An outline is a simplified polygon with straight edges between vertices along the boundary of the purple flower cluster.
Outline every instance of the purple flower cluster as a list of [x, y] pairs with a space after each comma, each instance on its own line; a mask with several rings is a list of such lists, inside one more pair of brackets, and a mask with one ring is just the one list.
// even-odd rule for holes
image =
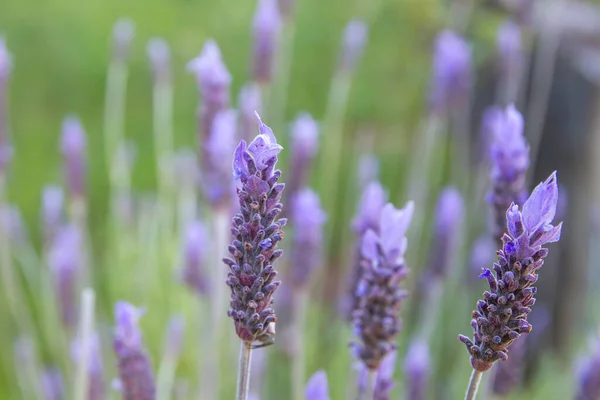
[[277, 219], [282, 207], [280, 200], [285, 185], [278, 182], [281, 172], [275, 169], [278, 153], [283, 149], [277, 142], [272, 130], [259, 120], [260, 134], [248, 145], [242, 140], [235, 150], [233, 164], [234, 175], [239, 181], [237, 193], [239, 199], [240, 211], [233, 218], [231, 231], [234, 239], [228, 250], [232, 257], [223, 259], [230, 269], [227, 284], [231, 290], [231, 308], [227, 314], [234, 320], [237, 335], [244, 341], [269, 343], [274, 341], [276, 315], [271, 307], [273, 294], [281, 282], [274, 281], [277, 274], [272, 263], [282, 255], [283, 251], [276, 248], [277, 244], [283, 237], [282, 227], [286, 224], [286, 219]]
[[532, 327], [527, 321], [537, 288], [533, 286], [538, 278], [537, 271], [543, 264], [548, 252], [544, 244], [559, 241], [563, 223], [553, 226], [552, 222], [555, 216], [558, 197], [558, 189], [555, 172], [547, 180], [536, 187], [521, 208], [513, 203], [506, 211], [507, 231], [502, 238], [503, 247], [497, 251], [498, 262], [494, 264], [493, 270], [487, 269], [479, 276], [488, 280], [490, 290], [483, 293], [483, 300], [478, 301], [471, 324], [474, 331], [474, 339], [459, 334], [459, 340], [465, 344], [470, 355], [473, 368], [479, 371], [488, 371], [497, 360], [506, 360], [508, 347], [522, 334], [531, 332]]
[[398, 312], [402, 301], [406, 296], [406, 292], [400, 287], [400, 281], [407, 276], [408, 270], [404, 263], [404, 255], [407, 245], [405, 234], [411, 221], [414, 206], [412, 202], [408, 202], [404, 208], [399, 210], [389, 203], [384, 206], [379, 217], [379, 231], [368, 229], [363, 236], [361, 249], [362, 263], [362, 275], [356, 289], [357, 307], [353, 313], [353, 328], [356, 335], [360, 338], [360, 342], [352, 344], [354, 354], [370, 369], [377, 369], [384, 357], [396, 348], [395, 337], [400, 332], [400, 323]]
[[256, 81], [262, 83], [269, 83], [272, 79], [274, 59], [274, 55], [277, 47], [277, 39], [282, 23], [277, 0], [259, 0], [253, 22], [254, 44], [254, 57], [253, 74]]

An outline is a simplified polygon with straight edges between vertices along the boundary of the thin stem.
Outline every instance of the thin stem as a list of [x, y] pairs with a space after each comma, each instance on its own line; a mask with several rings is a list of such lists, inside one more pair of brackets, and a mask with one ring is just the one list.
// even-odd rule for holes
[[304, 399], [305, 372], [306, 366], [306, 358], [305, 356], [303, 327], [305, 326], [306, 316], [307, 294], [306, 290], [301, 288], [294, 290], [293, 311], [293, 319], [291, 331], [294, 336], [293, 345], [294, 343], [294, 352], [292, 360], [292, 392], [294, 400], [300, 400]]
[[90, 359], [90, 354], [89, 350], [94, 327], [94, 322], [93, 318], [94, 312], [95, 294], [92, 289], [87, 288], [83, 290], [81, 297], [81, 307], [79, 333], [80, 343], [80, 351], [78, 357], [78, 366], [76, 369], [76, 378], [74, 384], [74, 394], [73, 399], [78, 400], [85, 400], [88, 398], [89, 376], [88, 360]]
[[483, 373], [483, 372], [473, 369], [473, 371], [470, 378], [468, 387], [465, 396], [465, 400], [473, 400], [475, 399]]
[[366, 387], [364, 394], [363, 400], [373, 400], [375, 397], [375, 393], [377, 377], [377, 370], [375, 369], [368, 369]]
[[237, 389], [236, 396], [236, 400], [248, 400], [249, 387], [250, 369], [251, 364], [252, 346], [250, 342], [242, 341], [241, 343], [239, 360], [238, 373]]

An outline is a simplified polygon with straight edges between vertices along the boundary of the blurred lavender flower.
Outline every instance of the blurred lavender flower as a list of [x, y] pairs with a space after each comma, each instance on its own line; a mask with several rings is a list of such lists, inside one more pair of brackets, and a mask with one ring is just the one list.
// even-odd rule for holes
[[271, 82], [272, 78], [274, 62], [274, 56], [277, 49], [277, 42], [278, 36], [282, 23], [279, 11], [277, 0], [259, 0], [253, 21], [254, 49], [254, 60], [253, 69], [254, 79], [258, 82], [263, 84]]
[[291, 279], [292, 285], [299, 288], [306, 287], [309, 281], [312, 271], [321, 266], [322, 260], [323, 226], [327, 218], [326, 214], [321, 207], [318, 195], [308, 187], [298, 192], [291, 200], [292, 217], [295, 222], [294, 231], [293, 244], [291, 252]]
[[135, 32], [135, 28], [133, 22], [128, 19], [120, 19], [113, 25], [113, 52], [114, 58], [122, 62], [126, 60], [129, 55], [132, 40]]
[[374, 154], [370, 153], [366, 153], [361, 155], [358, 161], [358, 187], [362, 190], [370, 183], [378, 179], [379, 171], [379, 160]]
[[61, 187], [54, 185], [47, 185], [42, 192], [42, 204], [41, 217], [43, 225], [43, 229], [46, 246], [50, 246], [54, 240], [62, 224], [63, 220], [64, 193]]
[[73, 198], [80, 198], [84, 197], [85, 191], [85, 156], [86, 140], [85, 133], [79, 119], [73, 116], [68, 116], [63, 122], [62, 128], [61, 147], [62, 154], [64, 158], [64, 171], [69, 194]]
[[363, 272], [355, 294], [358, 300], [358, 307], [353, 313], [353, 326], [355, 334], [360, 338], [361, 342], [352, 344], [353, 352], [357, 358], [361, 359], [369, 369], [377, 369], [384, 357], [396, 348], [395, 337], [400, 330], [400, 324], [398, 312], [402, 299], [407, 296], [399, 283], [409, 273], [404, 263], [404, 255], [407, 245], [405, 234], [411, 221], [414, 205], [409, 201], [403, 209], [398, 210], [390, 203], [386, 204], [381, 211], [378, 232], [368, 229], [363, 236], [361, 251]]
[[170, 50], [167, 42], [163, 38], [156, 37], [149, 39], [147, 46], [147, 51], [153, 72], [155, 81], [158, 82], [168, 82], [171, 78], [171, 59]]
[[488, 234], [482, 235], [475, 240], [472, 246], [471, 251], [469, 265], [469, 282], [473, 283], [477, 281], [477, 277], [479, 276], [486, 266], [493, 262], [496, 247], [495, 242]]
[[581, 362], [577, 369], [576, 374], [578, 378], [578, 383], [577, 394], [575, 397], [576, 400], [595, 400], [600, 399], [600, 342], [596, 338], [596, 343], [594, 343], [587, 359]]
[[508, 396], [522, 381], [525, 367], [526, 342], [532, 338], [522, 336], [517, 339], [510, 346], [511, 357], [507, 360], [498, 364], [493, 377], [492, 392], [496, 395], [504, 397]]
[[440, 33], [435, 41], [433, 59], [433, 67], [430, 100], [431, 108], [433, 112], [443, 114], [455, 103], [464, 104], [468, 97], [471, 84], [471, 50], [468, 44], [461, 36], [454, 32], [449, 30], [445, 30]]
[[342, 52], [340, 65], [342, 70], [351, 71], [355, 69], [357, 63], [363, 54], [368, 38], [368, 26], [364, 20], [358, 19], [354, 19], [347, 24], [344, 31]]
[[537, 290], [533, 285], [538, 279], [537, 271], [542, 265], [549, 251], [541, 246], [558, 241], [561, 233], [562, 223], [552, 226], [556, 210], [558, 195], [558, 188], [555, 172], [548, 179], [537, 186], [521, 208], [513, 203], [506, 212], [506, 216], [508, 232], [502, 237], [503, 247], [497, 252], [498, 262], [494, 264], [495, 276], [489, 268], [479, 276], [488, 280], [490, 290], [483, 293], [483, 300], [478, 301], [477, 309], [473, 311], [471, 325], [474, 331], [474, 340], [460, 334], [458, 339], [465, 344], [470, 355], [473, 368], [482, 372], [490, 369], [496, 361], [508, 359], [507, 348], [522, 334], [531, 332], [532, 327], [527, 321], [527, 316], [531, 311], [531, 306], [536, 302], [533, 297]]
[[521, 37], [521, 31], [519, 27], [514, 21], [508, 20], [499, 27], [497, 38], [497, 53], [501, 75], [508, 77], [519, 73], [523, 60], [524, 55], [522, 50]]
[[51, 245], [48, 258], [48, 262], [52, 275], [55, 293], [58, 300], [59, 308], [63, 325], [68, 328], [72, 329], [75, 325], [77, 317], [77, 312], [76, 308], [77, 300], [77, 280], [82, 268], [82, 239], [80, 231], [74, 225], [69, 225], [61, 228], [55, 240]]
[[391, 400], [391, 392], [395, 385], [393, 378], [397, 356], [397, 351], [392, 351], [386, 356], [385, 356], [380, 365], [378, 370], [374, 393], [374, 400]]
[[287, 223], [285, 219], [276, 220], [282, 209], [281, 196], [285, 184], [277, 183], [282, 171], [275, 170], [278, 153], [282, 150], [271, 129], [259, 120], [260, 134], [248, 145], [242, 140], [235, 150], [233, 161], [234, 176], [240, 180], [237, 191], [240, 205], [240, 212], [234, 216], [231, 229], [234, 239], [228, 250], [233, 257], [223, 259], [230, 269], [228, 275], [227, 284], [231, 289], [231, 310], [227, 313], [234, 321], [237, 335], [244, 341], [249, 342], [259, 341], [267, 344], [274, 340], [276, 316], [271, 306], [272, 296], [281, 282], [274, 281], [277, 274], [272, 263], [282, 255], [283, 251], [277, 249], [277, 244], [283, 237], [282, 227]]
[[307, 113], [300, 113], [292, 125], [291, 136], [291, 142], [292, 154], [291, 158], [289, 178], [286, 191], [290, 199], [295, 196], [299, 189], [307, 185], [310, 167], [318, 149], [319, 129], [318, 123]]
[[444, 279], [448, 274], [454, 258], [454, 254], [457, 249], [458, 241], [459, 237], [457, 233], [462, 225], [464, 206], [463, 200], [459, 190], [453, 187], [447, 187], [441, 193], [437, 202], [434, 229], [434, 243], [432, 248], [435, 249], [430, 255], [428, 270], [429, 277], [439, 279]]
[[406, 389], [406, 400], [422, 400], [427, 399], [428, 382], [430, 371], [430, 364], [429, 345], [424, 341], [417, 338], [411, 343], [405, 358], [404, 366]]
[[0, 223], [2, 224], [0, 227], [0, 234], [5, 234], [10, 240], [12, 244], [16, 246], [25, 244], [28, 239], [28, 234], [26, 228], [26, 226], [21, 213], [17, 206], [8, 204], [0, 204]]
[[198, 113], [200, 134], [199, 132], [198, 140], [202, 149], [202, 162], [205, 170], [209, 170], [207, 149], [202, 147], [207, 141], [212, 131], [213, 121], [217, 113], [222, 110], [226, 110], [229, 106], [229, 93], [231, 81], [231, 76], [222, 60], [221, 53], [219, 48], [214, 40], [208, 40], [205, 44], [200, 55], [187, 64], [187, 70], [195, 75], [203, 100]]
[[495, 114], [496, 119], [495, 124], [490, 122], [493, 136], [490, 150], [491, 172], [492, 189], [489, 195], [489, 200], [492, 206], [493, 220], [493, 237], [500, 244], [503, 233], [506, 232], [505, 213], [512, 202], [520, 206], [525, 201], [527, 194], [525, 188], [526, 173], [529, 165], [529, 148], [523, 134], [523, 118], [513, 105], [509, 105], [502, 113]]
[[9, 143], [8, 134], [7, 112], [6, 107], [7, 102], [6, 97], [6, 90], [7, 82], [11, 73], [12, 67], [12, 57], [6, 47], [4, 38], [0, 36], [0, 179], [4, 173], [6, 167], [10, 160], [12, 153], [12, 149]]
[[476, 155], [476, 161], [480, 164], [488, 164], [490, 160], [489, 159], [491, 143], [493, 142], [499, 121], [503, 119], [504, 112], [503, 108], [496, 106], [489, 106], [484, 111], [482, 115], [480, 130], [479, 135], [478, 150]]
[[260, 86], [256, 83], [246, 83], [240, 90], [238, 104], [240, 114], [239, 137], [243, 140], [250, 142], [255, 135], [255, 127], [256, 121], [255, 112], [262, 113], [262, 99]]
[[120, 380], [120, 385], [123, 395], [123, 400], [154, 400], [156, 395], [154, 376], [150, 362], [142, 343], [142, 336], [139, 328], [138, 321], [143, 312], [127, 302], [116, 302], [115, 309], [115, 326], [113, 340], [113, 347], [117, 357]]
[[233, 192], [234, 181], [232, 177], [229, 165], [223, 161], [230, 157], [235, 148], [236, 135], [237, 131], [237, 113], [233, 110], [221, 110], [215, 116], [210, 135], [205, 143], [206, 157], [205, 164], [207, 168], [204, 172], [203, 178], [203, 184], [207, 199], [213, 207], [226, 207], [230, 205]]
[[165, 354], [170, 358], [174, 360], [178, 360], [182, 348], [185, 331], [185, 319], [181, 316], [175, 316], [170, 318], [167, 328], [167, 331], [165, 336], [164, 349]]
[[206, 294], [208, 290], [208, 280], [204, 272], [207, 247], [209, 243], [205, 227], [200, 221], [194, 221], [189, 226], [186, 231], [184, 240], [183, 253], [184, 266], [181, 272], [182, 278], [187, 286], [198, 295]]
[[90, 338], [88, 353], [87, 367], [81, 365], [82, 344], [79, 338], [77, 336], [71, 345], [71, 356], [76, 368], [86, 368], [88, 372], [89, 382], [87, 400], [99, 400], [104, 399], [105, 391], [105, 380], [102, 359], [101, 343], [98, 335], [95, 332]]
[[305, 400], [330, 400], [329, 394], [329, 390], [327, 378], [325, 371], [319, 370], [313, 374], [309, 380], [306, 385], [305, 394]]
[[65, 397], [64, 388], [64, 384], [61, 372], [58, 368], [50, 368], [42, 370], [41, 381], [41, 385], [43, 400], [61, 400]]

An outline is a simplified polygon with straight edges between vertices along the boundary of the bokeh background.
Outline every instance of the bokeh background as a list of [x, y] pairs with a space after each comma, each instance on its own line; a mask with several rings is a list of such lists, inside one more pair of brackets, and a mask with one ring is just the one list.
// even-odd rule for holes
[[[517, 107], [525, 116], [527, 136], [538, 130], [541, 134], [538, 157], [530, 168], [529, 189], [557, 169], [564, 199], [565, 234], [560, 244], [551, 246], [551, 255], [540, 276], [539, 314], [531, 314], [536, 334], [509, 398], [548, 399], [571, 398], [576, 391], [580, 358], [590, 355], [600, 319], [598, 311], [600, 273], [597, 267], [600, 218], [600, 161], [600, 122], [598, 111], [600, 10], [592, 3], [557, 1], [524, 1], [297, 0], [290, 22], [296, 30], [286, 49], [291, 56], [289, 83], [281, 119], [271, 124], [284, 148], [289, 144], [289, 123], [303, 110], [322, 123], [321, 142], [336, 146], [342, 156], [333, 193], [322, 183], [329, 165], [322, 149], [309, 183], [319, 190], [328, 213], [323, 266], [313, 280], [305, 330], [306, 378], [319, 368], [327, 371], [332, 399], [352, 398], [347, 389], [357, 382], [347, 344], [352, 334], [340, 310], [353, 253], [350, 223], [361, 194], [357, 180], [358, 158], [371, 153], [379, 159], [379, 177], [393, 203], [400, 207], [406, 202], [410, 167], [418, 141], [430, 113], [428, 103], [434, 39], [441, 30], [450, 27], [460, 30], [471, 45], [474, 70], [467, 123], [460, 125], [471, 142], [472, 160], [480, 153], [480, 121], [485, 108], [497, 102], [498, 84], [496, 37], [500, 25], [509, 17], [522, 23], [526, 66]], [[117, 299], [129, 300], [147, 311], [141, 322], [147, 348], [156, 370], [163, 358], [163, 344], [168, 317], [180, 313], [188, 319], [183, 353], [175, 373], [174, 386], [182, 398], [212, 398], [197, 396], [202, 352], [210, 298], [199, 300], [174, 278], [180, 259], [180, 233], [175, 228], [168, 237], [143, 236], [145, 228], [155, 226], [144, 206], [156, 200], [157, 173], [153, 134], [152, 72], [145, 47], [150, 37], [163, 37], [169, 44], [172, 56], [174, 149], [198, 147], [196, 110], [199, 100], [195, 78], [184, 69], [210, 37], [216, 41], [232, 77], [231, 94], [234, 105], [241, 86], [252, 79], [252, 17], [257, 5], [253, 0], [195, 1], [169, 0], [81, 2], [69, 0], [9, 0], [2, 3], [0, 30], [14, 59], [8, 95], [8, 125], [14, 152], [7, 176], [7, 200], [20, 210], [25, 235], [12, 248], [18, 283], [22, 288], [22, 307], [31, 310], [32, 332], [22, 332], [9, 315], [7, 299], [2, 296], [2, 348], [0, 378], [0, 398], [29, 400], [42, 395], [35, 378], [47, 366], [60, 366], [67, 387], [74, 369], [68, 349], [73, 333], [60, 332], [60, 323], [47, 323], [50, 314], [43, 291], [46, 267], [40, 213], [42, 187], [64, 182], [59, 143], [62, 122], [66, 115], [77, 114], [87, 133], [86, 199], [89, 265], [95, 269], [96, 324], [102, 340], [108, 399], [120, 396], [109, 384], [116, 375], [111, 346], [112, 306]], [[115, 245], [110, 204], [111, 188], [103, 139], [107, 69], [112, 57], [113, 24], [126, 16], [136, 25], [129, 58], [124, 134], [136, 147], [132, 171], [132, 194], [137, 198], [136, 228], [122, 231], [120, 247]], [[485, 288], [483, 282], [469, 283], [468, 261], [472, 241], [485, 232], [487, 212], [484, 195], [472, 210], [475, 216], [455, 260], [465, 267], [455, 269], [470, 299], [459, 298], [456, 289], [446, 289], [431, 349], [429, 399], [461, 398], [470, 370], [467, 354], [455, 335], [470, 332], [469, 317], [476, 298]], [[364, 19], [369, 27], [367, 45], [350, 79], [349, 95], [340, 115], [329, 117], [332, 81], [338, 72], [344, 27], [352, 18]], [[428, 247], [436, 197], [441, 187], [452, 182], [452, 132], [457, 126], [450, 123], [448, 145], [437, 146], [432, 167], [442, 179], [431, 183], [423, 207], [422, 236], [415, 239], [427, 255], [437, 250]], [[269, 348], [261, 394], [264, 399], [290, 399], [290, 362], [285, 338]], [[402, 313], [406, 320], [400, 342], [394, 398], [405, 398], [401, 364], [420, 312], [412, 296]], [[234, 397], [236, 338], [230, 335], [221, 341], [221, 399]], [[407, 257], [415, 278], [411, 278], [409, 289], [416, 289], [427, 256], [410, 254], [410, 246]], [[342, 141], [328, 141], [329, 130], [340, 130]], [[285, 149], [280, 158], [285, 177], [289, 154]], [[30, 345], [24, 357], [18, 349], [25, 337]]]

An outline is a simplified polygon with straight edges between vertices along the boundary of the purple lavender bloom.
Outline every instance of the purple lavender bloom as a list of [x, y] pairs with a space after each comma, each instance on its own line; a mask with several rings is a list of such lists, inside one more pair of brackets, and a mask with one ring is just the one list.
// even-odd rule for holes
[[509, 105], [504, 112], [496, 114], [496, 124], [490, 123], [493, 136], [490, 149], [491, 173], [492, 186], [489, 196], [489, 200], [492, 206], [493, 220], [493, 235], [499, 244], [506, 229], [504, 216], [507, 209], [513, 203], [520, 205], [525, 201], [527, 194], [525, 188], [526, 173], [529, 166], [529, 148], [523, 134], [523, 118], [513, 105]]
[[307, 185], [308, 177], [311, 164], [318, 150], [319, 126], [309, 113], [301, 113], [293, 123], [291, 133], [291, 142], [292, 154], [291, 158], [289, 179], [287, 185], [287, 192], [290, 198], [296, 194], [300, 188]]
[[61, 147], [62, 154], [64, 158], [64, 165], [66, 181], [69, 193], [72, 198], [82, 198], [85, 193], [85, 156], [86, 140], [85, 133], [79, 119], [73, 116], [68, 116], [63, 122], [62, 128]]
[[438, 200], [436, 211], [434, 230], [434, 251], [430, 254], [428, 275], [437, 279], [443, 279], [448, 275], [458, 243], [459, 236], [455, 233], [459, 230], [462, 223], [464, 207], [463, 199], [459, 191], [453, 187], [447, 187], [441, 193]]
[[365, 49], [368, 38], [368, 26], [364, 20], [358, 19], [354, 19], [347, 24], [344, 31], [342, 52], [340, 65], [343, 70], [350, 71], [354, 70]]
[[162, 38], [156, 37], [149, 40], [147, 46], [147, 51], [153, 72], [155, 81], [157, 83], [163, 83], [168, 82], [171, 78], [171, 59], [170, 50], [167, 42]]
[[484, 267], [493, 262], [496, 247], [495, 242], [488, 234], [481, 236], [475, 240], [472, 246], [471, 251], [469, 265], [469, 281], [472, 283], [476, 282], [478, 277], [484, 269]]
[[393, 378], [397, 356], [397, 351], [392, 351], [386, 356], [385, 356], [380, 365], [378, 370], [374, 393], [374, 400], [391, 400], [391, 392], [396, 385]]
[[113, 49], [114, 59], [124, 62], [127, 58], [129, 56], [131, 44], [135, 31], [134, 23], [128, 19], [120, 19], [113, 25]]
[[490, 290], [483, 293], [483, 300], [478, 301], [477, 308], [472, 314], [471, 325], [474, 331], [474, 340], [460, 334], [458, 339], [465, 344], [470, 355], [473, 368], [483, 372], [489, 370], [498, 359], [506, 360], [508, 347], [522, 334], [531, 332], [532, 326], [526, 320], [535, 301], [534, 296], [538, 289], [533, 286], [538, 278], [537, 271], [542, 265], [548, 253], [548, 249], [541, 247], [545, 244], [559, 241], [562, 224], [552, 225], [559, 195], [555, 172], [548, 179], [537, 186], [521, 208], [513, 202], [506, 212], [507, 231], [502, 238], [503, 247], [497, 251], [498, 261], [493, 267], [495, 274], [488, 268], [479, 276], [488, 280]]
[[471, 50], [468, 44], [461, 36], [454, 32], [449, 30], [445, 30], [440, 33], [435, 41], [433, 59], [433, 67], [430, 100], [432, 112], [444, 114], [455, 103], [464, 104], [468, 97], [471, 83]]
[[493, 378], [492, 389], [492, 393], [499, 396], [504, 397], [508, 396], [521, 382], [523, 377], [525, 364], [526, 342], [532, 338], [521, 336], [510, 346], [511, 356], [508, 360], [497, 365]]
[[324, 370], [319, 370], [313, 374], [309, 380], [306, 385], [305, 392], [305, 400], [330, 400], [328, 383], [326, 374]]
[[185, 329], [185, 319], [181, 316], [175, 316], [170, 319], [167, 327], [167, 331], [165, 336], [164, 349], [165, 354], [169, 357], [174, 360], [178, 359], [180, 355], [184, 337]]
[[253, 70], [254, 78], [257, 82], [264, 83], [269, 83], [272, 79], [274, 59], [274, 55], [277, 48], [277, 42], [278, 36], [282, 23], [277, 0], [259, 0], [253, 21], [254, 49], [254, 59]]
[[90, 338], [90, 342], [89, 342], [87, 366], [80, 365], [81, 363], [82, 351], [80, 338], [76, 337], [71, 346], [71, 355], [76, 368], [86, 368], [88, 372], [89, 382], [87, 400], [100, 400], [105, 398], [105, 383], [104, 370], [102, 360], [101, 343], [98, 335], [95, 332]]
[[62, 400], [65, 394], [64, 391], [64, 384], [61, 372], [58, 368], [49, 368], [42, 371], [41, 380], [41, 386], [43, 398], [45, 400]]
[[322, 264], [323, 226], [327, 218], [326, 214], [321, 207], [318, 195], [309, 188], [305, 188], [297, 193], [291, 200], [292, 217], [295, 222], [294, 231], [293, 246], [291, 252], [292, 265], [290, 270], [292, 283], [295, 287], [305, 287], [309, 282], [311, 273]]
[[156, 395], [153, 371], [147, 354], [143, 346], [141, 332], [139, 328], [138, 321], [143, 312], [127, 302], [116, 302], [115, 309], [115, 326], [113, 338], [113, 347], [117, 357], [120, 380], [120, 384], [124, 400], [154, 400]]
[[209, 243], [205, 227], [201, 222], [195, 221], [189, 225], [186, 231], [184, 241], [183, 252], [184, 266], [181, 273], [183, 280], [188, 287], [198, 295], [206, 294], [208, 290], [208, 281], [204, 269], [207, 248]]
[[233, 218], [231, 231], [234, 239], [228, 250], [233, 258], [225, 258], [224, 262], [230, 267], [227, 284], [231, 289], [231, 308], [227, 313], [234, 321], [237, 335], [244, 341], [249, 342], [259, 341], [266, 344], [270, 343], [274, 340], [276, 315], [271, 307], [273, 294], [281, 282], [274, 281], [277, 274], [273, 266], [274, 261], [282, 255], [283, 251], [276, 248], [277, 244], [283, 237], [282, 227], [288, 222], [284, 219], [276, 220], [282, 209], [280, 201], [285, 184], [278, 182], [281, 172], [275, 169], [278, 154], [282, 149], [269, 127], [259, 119], [260, 134], [248, 145], [242, 140], [235, 150], [233, 160], [233, 174], [239, 181], [237, 192], [239, 198], [240, 210]]
[[248, 83], [242, 87], [239, 94], [238, 105], [240, 112], [240, 116], [239, 137], [248, 142], [252, 140], [255, 134], [255, 127], [256, 121], [255, 112], [262, 113], [262, 99], [260, 86], [256, 83]]
[[497, 38], [497, 54], [499, 61], [500, 72], [506, 77], [519, 73], [523, 59], [523, 55], [521, 39], [521, 31], [519, 27], [514, 21], [508, 20], [499, 27]]
[[[202, 147], [207, 142], [212, 130], [214, 118], [219, 111], [226, 110], [229, 106], [229, 95], [231, 80], [231, 76], [222, 60], [221, 53], [219, 48], [214, 40], [208, 40], [205, 44], [200, 55], [187, 64], [187, 70], [195, 75], [203, 100], [198, 113], [200, 133], [198, 139]], [[202, 153], [203, 157], [202, 162], [205, 170], [209, 170], [207, 149], [202, 148]]]
[[579, 381], [577, 393], [575, 400], [596, 400], [600, 398], [600, 342], [597, 342], [591, 352], [591, 356], [580, 363], [577, 373], [578, 381]]
[[6, 104], [7, 104], [6, 95], [6, 90], [7, 82], [11, 73], [12, 67], [12, 57], [6, 47], [4, 38], [0, 36], [0, 178], [1, 178], [7, 165], [9, 162], [12, 154], [12, 150], [8, 140], [8, 130]]
[[234, 182], [229, 165], [223, 161], [230, 157], [235, 148], [236, 135], [237, 131], [237, 113], [233, 110], [221, 110], [215, 116], [210, 135], [205, 143], [205, 156], [208, 157], [205, 164], [208, 168], [204, 171], [204, 189], [207, 198], [213, 207], [224, 206], [228, 206], [231, 202]]
[[429, 347], [427, 343], [420, 339], [416, 339], [411, 343], [405, 358], [404, 366], [404, 370], [406, 378], [406, 400], [423, 400], [427, 398], [428, 383], [430, 371], [430, 362]]
[[62, 224], [63, 220], [64, 192], [59, 186], [53, 185], [47, 185], [42, 192], [42, 207], [41, 216], [46, 246], [50, 246], [54, 240]]
[[65, 226], [59, 231], [55, 240], [51, 245], [48, 262], [52, 275], [55, 293], [58, 300], [61, 317], [63, 325], [68, 328], [74, 328], [77, 317], [77, 313], [76, 306], [77, 302], [76, 285], [78, 275], [82, 266], [82, 239], [80, 231], [74, 226]]
[[355, 293], [359, 303], [353, 314], [353, 328], [355, 333], [360, 339], [360, 343], [354, 342], [352, 345], [354, 354], [370, 369], [377, 369], [384, 357], [396, 348], [395, 337], [400, 332], [400, 323], [398, 312], [406, 293], [398, 283], [408, 275], [408, 269], [404, 263], [404, 256], [407, 246], [407, 241], [405, 234], [411, 221], [414, 205], [409, 201], [403, 209], [398, 210], [390, 203], [386, 204], [381, 211], [378, 232], [369, 229], [363, 236], [361, 251], [363, 272]]

